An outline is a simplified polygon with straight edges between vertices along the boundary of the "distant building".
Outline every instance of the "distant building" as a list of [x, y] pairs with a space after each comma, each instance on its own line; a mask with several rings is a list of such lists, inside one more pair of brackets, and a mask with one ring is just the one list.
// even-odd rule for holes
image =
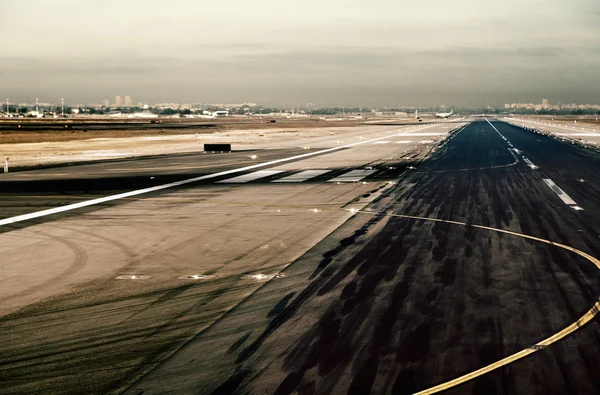
[[131, 97], [130, 96], [126, 96], [125, 98], [124, 105], [128, 107], [132, 107], [133, 106], [133, 102]]
[[122, 106], [123, 106], [123, 100], [121, 96], [116, 96], [115, 99], [115, 106], [119, 107]]
[[544, 98], [541, 105], [542, 109], [546, 110], [550, 108], [548, 100], [545, 98]]
[[110, 103], [108, 99], [104, 99], [102, 103], [103, 106], [105, 107], [109, 107], [110, 105]]

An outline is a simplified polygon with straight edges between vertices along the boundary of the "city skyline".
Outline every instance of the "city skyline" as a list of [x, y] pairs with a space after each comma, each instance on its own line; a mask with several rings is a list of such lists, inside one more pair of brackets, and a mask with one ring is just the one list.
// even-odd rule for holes
[[[73, 102], [93, 102], [98, 97], [114, 97], [114, 92], [126, 92], [144, 102], [172, 101], [235, 102], [249, 100], [267, 105], [292, 106], [296, 103], [317, 101], [323, 106], [349, 105], [380, 106], [392, 103], [475, 105], [486, 101], [498, 107], [517, 98], [524, 102], [536, 102], [541, 97], [555, 97], [556, 101], [586, 103], [599, 102], [600, 83], [596, 77], [600, 56], [595, 38], [600, 34], [600, 4], [591, 0], [531, 2], [506, 1], [500, 4], [474, 4], [466, 0], [458, 0], [450, 4], [434, 0], [406, 4], [383, 0], [367, 4], [349, 4], [337, 0], [324, 4], [309, 0], [292, 12], [271, 0], [237, 4], [234, 14], [226, 4], [199, 5], [195, 2], [181, 0], [165, 3], [133, 1], [127, 3], [108, 1], [83, 5], [75, 1], [59, 0], [42, 13], [34, 11], [44, 3], [31, 0], [4, 2], [2, 23], [4, 31], [21, 40], [7, 40], [1, 55], [0, 83], [5, 97], [71, 97]], [[70, 45], [50, 45], [34, 38], [49, 35]]]
[[[596, 109], [600, 110], [600, 104], [596, 103], [584, 103], [552, 102], [546, 98], [542, 98], [540, 102], [519, 102], [505, 103], [501, 105], [491, 105], [482, 103], [472, 106], [466, 106], [450, 105], [435, 103], [423, 106], [418, 106], [408, 103], [401, 105], [395, 105], [389, 104], [382, 106], [377, 106], [377, 108], [413, 108], [428, 107], [432, 108], [436, 107], [442, 109], [455, 107], [476, 108], [483, 108], [487, 107], [501, 109], [520, 109], [543, 110], [575, 109], [579, 108]], [[202, 106], [225, 107], [235, 108], [247, 106], [251, 108], [264, 105], [247, 101], [242, 103], [202, 103], [197, 101], [185, 102], [180, 101], [168, 102], [163, 101], [155, 103], [134, 103], [131, 96], [122, 97], [118, 94], [113, 102], [105, 98], [101, 102], [85, 103], [70, 103], [62, 97], [59, 102], [53, 101], [43, 101], [39, 102], [39, 106], [54, 106], [61, 102], [67, 105], [114, 107], [139, 107], [148, 104], [154, 107], [173, 107], [177, 106], [182, 107]], [[352, 107], [354, 106], [318, 106], [313, 103], [302, 103], [297, 102], [295, 106], [286, 106], [288, 107], [301, 108], [304, 110], [314, 110], [318, 108]], [[8, 98], [1, 104], [3, 105], [8, 102], [12, 105], [20, 105], [27, 106], [34, 105], [34, 102], [23, 102], [15, 103]], [[371, 108], [358, 105], [353, 108]]]

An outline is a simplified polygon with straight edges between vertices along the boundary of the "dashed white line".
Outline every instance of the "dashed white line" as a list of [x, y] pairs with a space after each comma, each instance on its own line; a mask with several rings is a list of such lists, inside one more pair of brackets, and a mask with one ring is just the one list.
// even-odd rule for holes
[[559, 187], [550, 179], [543, 179], [543, 180], [557, 195], [564, 203], [570, 206], [576, 206], [577, 204], [574, 200]]
[[532, 169], [536, 169], [539, 167], [537, 166], [531, 162], [528, 158], [523, 157], [523, 159], [527, 166], [528, 166]]

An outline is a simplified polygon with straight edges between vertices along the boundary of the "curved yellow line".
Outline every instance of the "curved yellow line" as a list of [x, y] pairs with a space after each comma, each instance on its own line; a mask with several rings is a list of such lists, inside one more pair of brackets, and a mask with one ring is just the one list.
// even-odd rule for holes
[[[527, 348], [477, 370], [446, 382], [416, 393], [413, 395], [424, 395], [437, 393], [459, 385], [523, 358], [559, 341], [577, 330], [595, 318], [600, 309], [600, 301], [596, 301], [589, 311], [588, 311], [575, 322], [551, 336]], [[423, 217], [398, 214], [384, 214], [388, 216], [435, 222], [439, 222], [465, 226], [508, 234], [545, 243], [576, 253], [591, 262], [600, 270], [600, 260], [584, 252], [572, 247], [545, 239], [516, 232], [479, 225], [469, 225], [463, 222], [454, 221]], [[377, 212], [359, 211], [359, 213], [370, 214], [382, 214]]]

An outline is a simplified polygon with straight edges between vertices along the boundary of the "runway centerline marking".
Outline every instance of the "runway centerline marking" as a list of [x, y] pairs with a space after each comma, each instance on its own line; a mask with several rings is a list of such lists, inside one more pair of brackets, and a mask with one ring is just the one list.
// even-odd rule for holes
[[[7, 218], [0, 220], [0, 226], [3, 226], [15, 223], [82, 208], [96, 205], [129, 197], [136, 196], [189, 184], [196, 182], [215, 178], [244, 171], [252, 170], [264, 167], [297, 160], [311, 157], [361, 145], [368, 144], [373, 142], [400, 136], [402, 134], [396, 134], [353, 143], [308, 153], [297, 155], [291, 157], [279, 159], [220, 172], [156, 186], [98, 198], [68, 205]], [[427, 129], [438, 125], [426, 125], [417, 130]]]
[[[418, 174], [435, 173], [439, 173], [460, 172], [478, 170], [484, 170], [502, 168], [510, 167], [515, 165], [519, 162], [519, 158], [515, 155], [513, 151], [509, 149], [510, 154], [515, 158], [514, 162], [508, 164], [491, 166], [482, 167], [474, 168], [467, 168], [447, 170], [426, 171], [422, 172], [414, 172]], [[494, 129], [501, 137], [504, 140], [510, 145], [506, 138], [486, 119], [486, 120]], [[468, 125], [461, 126], [461, 128], [456, 129], [457, 131], [453, 136], [465, 130]], [[452, 139], [453, 137], [449, 138]]]
[[578, 205], [577, 204], [577, 203], [557, 185], [550, 179], [543, 179], [543, 180], [558, 197], [566, 204], [570, 206]]
[[524, 162], [532, 169], [536, 169], [539, 167], [537, 166], [531, 162], [528, 158], [523, 157]]
[[[441, 392], [464, 383], [521, 359], [559, 341], [578, 330], [586, 324], [595, 319], [600, 310], [600, 300], [597, 300], [591, 308], [580, 318], [560, 331], [520, 351], [479, 369], [430, 388], [415, 393], [414, 395], [427, 395]], [[462, 222], [432, 218], [399, 214], [386, 213], [354, 210], [353, 213], [357, 213], [373, 215], [380, 215], [434, 222], [438, 222], [472, 227], [516, 236], [540, 242], [564, 249], [575, 253], [591, 262], [600, 270], [600, 260], [582, 251], [572, 247], [546, 239], [511, 231], [480, 225], [469, 224]]]

